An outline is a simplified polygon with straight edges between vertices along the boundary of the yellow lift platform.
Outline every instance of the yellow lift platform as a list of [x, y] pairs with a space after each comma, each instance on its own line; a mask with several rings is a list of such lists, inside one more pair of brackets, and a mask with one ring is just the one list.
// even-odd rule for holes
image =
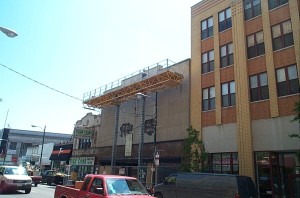
[[[161, 63], [157, 63], [155, 67], [143, 69], [142, 71], [136, 75], [131, 75], [131, 77], [125, 77], [122, 81], [118, 80], [117, 86], [112, 86], [108, 89], [109, 86], [102, 87], [84, 94], [83, 103], [87, 108], [100, 108], [108, 106], [114, 106], [119, 104], [124, 101], [129, 100], [135, 98], [137, 93], [141, 93], [145, 94], [157, 91], [162, 89], [175, 87], [181, 83], [183, 79], [183, 75], [173, 71], [172, 72], [169, 65], [164, 69]], [[131, 80], [136, 81], [131, 83], [130, 79]], [[139, 81], [136, 77], [140, 77]]]

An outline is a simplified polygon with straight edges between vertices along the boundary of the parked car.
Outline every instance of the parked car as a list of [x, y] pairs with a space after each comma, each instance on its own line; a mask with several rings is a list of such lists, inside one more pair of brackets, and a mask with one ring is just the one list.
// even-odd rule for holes
[[40, 183], [47, 183], [47, 185], [52, 185], [53, 183], [57, 185], [62, 184], [63, 184], [64, 176], [64, 174], [62, 173], [60, 173], [54, 170], [47, 170], [42, 173], [42, 182]]
[[[89, 174], [85, 176], [84, 181], [81, 186], [80, 189], [71, 187], [64, 186], [60, 185], [56, 186], [54, 198], [78, 198], [80, 197], [99, 198], [147, 198], [151, 197], [145, 188], [138, 179], [133, 177], [110, 175], [103, 175]], [[76, 182], [74, 187], [77, 187]]]
[[28, 194], [31, 192], [32, 179], [29, 177], [27, 172], [25, 168], [21, 166], [0, 166], [0, 192], [2, 193], [9, 190], [25, 190], [25, 193]]
[[178, 173], [176, 174], [172, 174], [165, 179], [164, 183], [155, 185], [151, 191], [154, 196], [158, 198], [187, 198], [196, 198], [200, 197], [207, 198], [213, 198], [218, 197], [227, 198], [253, 198], [257, 197], [257, 191], [255, 186], [251, 178], [246, 176], [223, 174], [196, 173]]
[[36, 188], [38, 184], [42, 183], [42, 176], [38, 175], [33, 175], [33, 171], [28, 170], [28, 172], [27, 170], [28, 174], [32, 180], [32, 184], [36, 185], [35, 186]]

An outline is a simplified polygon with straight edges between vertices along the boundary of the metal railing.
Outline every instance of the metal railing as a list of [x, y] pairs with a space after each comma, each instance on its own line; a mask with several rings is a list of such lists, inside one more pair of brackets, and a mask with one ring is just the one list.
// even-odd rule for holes
[[170, 67], [176, 63], [168, 59], [163, 60], [157, 63], [144, 68], [119, 79], [108, 84], [102, 86], [96, 89], [90, 91], [83, 94], [83, 101], [86, 101], [96, 97], [98, 97], [104, 94], [114, 90], [142, 80], [150, 77], [160, 73], [162, 69], [165, 69]]

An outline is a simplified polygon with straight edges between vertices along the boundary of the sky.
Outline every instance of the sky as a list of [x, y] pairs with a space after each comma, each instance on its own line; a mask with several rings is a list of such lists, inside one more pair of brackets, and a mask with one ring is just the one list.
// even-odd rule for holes
[[[0, 99], [0, 129], [7, 127], [24, 130], [42, 130], [46, 125], [46, 131], [51, 132], [71, 134], [74, 128], [74, 124], [88, 113], [98, 114], [98, 112], [84, 109], [82, 104], [83, 94], [111, 82], [166, 59], [177, 62], [190, 58], [191, 40], [191, 7], [201, 0], [78, 0], [51, 0], [47, 1], [29, 0], [16, 1], [12, 0], [0, 0], [0, 26], [13, 30], [19, 35], [14, 38], [10, 38], [0, 32]], [[40, 83], [54, 89], [50, 89], [38, 83]], [[31, 125], [40, 126], [32, 129]], [[72, 97], [60, 93], [66, 93]]]

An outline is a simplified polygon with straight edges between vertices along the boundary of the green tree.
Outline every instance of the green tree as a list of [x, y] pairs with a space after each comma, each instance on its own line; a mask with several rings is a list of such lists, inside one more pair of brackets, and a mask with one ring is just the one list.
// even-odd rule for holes
[[196, 172], [203, 171], [204, 169], [204, 163], [207, 159], [208, 158], [208, 154], [205, 149], [205, 146], [203, 142], [199, 137], [200, 131], [198, 131], [191, 126], [186, 130], [188, 131], [188, 135], [186, 139], [184, 141], [184, 155], [183, 162], [181, 166], [183, 171], [192, 172]]
[[[296, 102], [294, 110], [295, 113], [296, 111], [296, 115], [291, 122], [298, 122], [300, 125], [300, 102]], [[297, 135], [297, 133], [290, 134], [289, 137], [294, 138], [299, 138], [300, 141], [300, 132], [299, 130]]]

